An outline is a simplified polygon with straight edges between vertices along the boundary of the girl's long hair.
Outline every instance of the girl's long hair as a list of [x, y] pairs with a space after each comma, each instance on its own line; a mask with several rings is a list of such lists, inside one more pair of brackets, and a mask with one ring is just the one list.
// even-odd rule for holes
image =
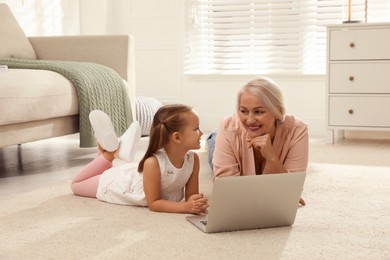
[[183, 130], [187, 123], [187, 118], [184, 114], [192, 111], [192, 108], [186, 105], [180, 104], [172, 104], [170, 105], [165, 105], [158, 109], [154, 116], [152, 124], [150, 131], [150, 138], [148, 147], [146, 152], [142, 159], [139, 163], [138, 168], [138, 172], [143, 172], [144, 164], [145, 160], [148, 158], [154, 153], [164, 147], [169, 141], [170, 135], [175, 132]]

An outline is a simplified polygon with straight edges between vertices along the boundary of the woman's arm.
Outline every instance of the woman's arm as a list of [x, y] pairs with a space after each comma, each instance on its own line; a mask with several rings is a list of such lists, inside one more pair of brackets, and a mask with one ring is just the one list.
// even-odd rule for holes
[[297, 129], [296, 130], [293, 137], [293, 143], [292, 143], [284, 163], [285, 166], [289, 172], [306, 172], [308, 164], [309, 150], [309, 138], [308, 131], [307, 127], [303, 128]]
[[234, 152], [233, 146], [237, 146], [237, 143], [232, 143], [238, 141], [230, 140], [229, 139], [226, 129], [229, 123], [225, 119], [220, 123], [216, 137], [215, 147], [213, 156], [214, 172], [214, 177], [235, 176], [240, 176], [240, 165], [239, 160], [236, 155], [239, 151]]
[[260, 152], [262, 157], [267, 162], [263, 173], [275, 173], [298, 172], [306, 172], [308, 161], [308, 130], [306, 125], [291, 129], [291, 135], [287, 138], [279, 141], [276, 148], [272, 143], [269, 135], [258, 136], [250, 140], [249, 144], [256, 150]]
[[[151, 211], [162, 212], [179, 213], [183, 213], [202, 214], [193, 204], [199, 204], [199, 200], [204, 202], [203, 196], [198, 194], [193, 194], [188, 200], [180, 202], [172, 201], [161, 199], [161, 175], [159, 166], [157, 158], [152, 156], [146, 160], [144, 164], [143, 179], [144, 190], [148, 207]], [[198, 169], [199, 172], [199, 165]]]

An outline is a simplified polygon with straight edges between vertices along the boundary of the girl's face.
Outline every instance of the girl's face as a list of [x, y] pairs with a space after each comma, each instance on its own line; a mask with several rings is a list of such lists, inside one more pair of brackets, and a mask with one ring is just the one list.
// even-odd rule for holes
[[268, 110], [257, 96], [245, 91], [241, 95], [239, 102], [239, 117], [242, 124], [247, 131], [249, 136], [253, 138], [261, 135], [270, 134], [271, 138], [273, 138], [275, 134], [276, 128], [275, 123], [277, 118], [270, 112]]
[[195, 112], [191, 111], [191, 112], [187, 113], [187, 125], [181, 133], [182, 141], [183, 139], [183, 144], [189, 149], [200, 149], [200, 143], [201, 137], [203, 134], [199, 127], [199, 118]]

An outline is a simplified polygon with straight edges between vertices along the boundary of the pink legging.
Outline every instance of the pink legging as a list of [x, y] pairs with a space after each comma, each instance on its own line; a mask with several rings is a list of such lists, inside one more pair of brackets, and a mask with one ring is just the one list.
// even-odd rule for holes
[[84, 167], [74, 178], [71, 183], [71, 188], [74, 194], [80, 196], [96, 198], [97, 189], [100, 177], [103, 172], [112, 167], [112, 162], [106, 159], [103, 154], [99, 154], [98, 157]]

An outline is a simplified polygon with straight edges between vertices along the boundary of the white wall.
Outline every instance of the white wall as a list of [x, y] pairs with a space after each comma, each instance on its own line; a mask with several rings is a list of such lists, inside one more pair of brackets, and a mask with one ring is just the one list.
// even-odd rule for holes
[[9, 1], [0, 0], [0, 3], [7, 3], [16, 18], [26, 34], [29, 36], [54, 35], [65, 35], [78, 34], [80, 33], [79, 10], [79, 2], [71, 0], [7, 0]]
[[[233, 112], [236, 107], [236, 94], [237, 90], [256, 75], [240, 76], [187, 76], [183, 74], [183, 60], [185, 28], [184, 11], [185, 0], [49, 0], [31, 0], [27, 1], [19, 0], [4, 1], [0, 2], [7, 2], [11, 7], [25, 31], [27, 35], [116, 34], [134, 34], [136, 50], [136, 94], [154, 97], [165, 103], [181, 102], [191, 105], [198, 111], [201, 121], [201, 127], [204, 132], [213, 131], [221, 118]], [[288, 112], [308, 122], [310, 134], [315, 135], [325, 135], [325, 76], [276, 76], [271, 76], [281, 87], [284, 92]]]
[[[214, 129], [221, 118], [228, 115], [236, 110], [237, 103], [236, 92], [247, 82], [257, 76], [249, 75], [247, 76], [183, 76], [183, 91], [182, 100], [186, 103], [193, 105], [201, 116], [201, 123], [205, 130]], [[311, 135], [325, 135], [325, 76], [320, 77], [276, 76], [271, 76], [281, 87], [285, 97], [285, 101], [288, 113], [300, 118], [309, 124], [309, 130]]]
[[[217, 125], [220, 119], [234, 111], [236, 106], [236, 93], [239, 88], [255, 76], [251, 75], [245, 76], [187, 76], [183, 74], [184, 36], [185, 36], [184, 1], [180, 0], [146, 0], [142, 1], [136, 0], [128, 0], [123, 4], [125, 24], [122, 28], [135, 37], [136, 53], [136, 77], [137, 95], [142, 95], [155, 97], [165, 103], [181, 102], [193, 106], [200, 115], [202, 129], [206, 132], [213, 130]], [[312, 76], [302, 77], [272, 76], [274, 80], [279, 83], [284, 91], [288, 112], [299, 117], [308, 123], [311, 134], [321, 135], [325, 133], [324, 121], [325, 115], [325, 76], [314, 77]]]
[[[181, 0], [128, 0], [126, 22], [129, 26], [128, 32], [134, 35], [136, 48], [136, 64], [137, 76], [136, 80], [137, 94], [155, 97], [165, 103], [180, 102], [188, 104], [194, 107], [200, 115], [202, 129], [207, 132], [216, 128], [221, 118], [235, 111], [236, 105], [236, 94], [239, 88], [256, 75], [240, 76], [187, 76], [183, 74], [183, 64], [185, 28], [184, 9], [185, 1]], [[271, 76], [283, 89], [287, 106], [288, 113], [291, 113], [309, 123], [310, 135], [325, 135], [325, 75], [319, 76], [280, 76]]]

